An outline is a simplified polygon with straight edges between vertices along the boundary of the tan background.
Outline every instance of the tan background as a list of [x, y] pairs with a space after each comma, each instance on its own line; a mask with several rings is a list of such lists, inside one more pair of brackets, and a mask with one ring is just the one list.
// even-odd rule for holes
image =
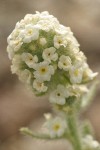
[[[48, 148], [49, 150], [54, 149], [65, 150], [69, 150], [68, 146], [66, 141], [54, 142], [50, 142], [33, 140], [28, 137], [24, 137], [19, 134], [18, 129], [22, 126], [26, 126], [31, 125], [31, 128], [35, 129], [41, 126], [42, 119], [42, 114], [51, 110], [47, 98], [38, 99], [34, 97], [34, 96], [23, 84], [19, 82], [16, 75], [12, 75], [10, 71], [10, 62], [8, 59], [6, 49], [7, 45], [6, 41], [7, 37], [11, 32], [14, 28], [16, 22], [23, 18], [27, 13], [33, 13], [37, 10], [40, 11], [44, 11], [46, 10], [58, 18], [61, 23], [67, 26], [70, 26], [78, 40], [81, 45], [81, 48], [84, 52], [88, 58], [88, 62], [93, 70], [100, 72], [100, 0], [83, 0], [85, 1], [77, 0], [19, 0], [0, 0], [0, 142], [1, 140], [0, 150], [38, 150], [42, 149], [45, 150]], [[86, 118], [89, 118], [95, 130], [96, 137], [100, 142], [100, 86], [98, 86], [97, 94], [87, 112], [82, 115]], [[100, 75], [98, 78], [100, 79]]]

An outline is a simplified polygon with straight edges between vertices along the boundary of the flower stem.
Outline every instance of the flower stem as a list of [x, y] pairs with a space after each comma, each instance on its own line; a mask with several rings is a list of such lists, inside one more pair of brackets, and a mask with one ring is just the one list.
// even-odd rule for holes
[[70, 142], [72, 143], [74, 150], [82, 150], [82, 147], [81, 143], [79, 130], [77, 124], [76, 119], [74, 114], [68, 114], [67, 119], [69, 131], [72, 138], [71, 138]]

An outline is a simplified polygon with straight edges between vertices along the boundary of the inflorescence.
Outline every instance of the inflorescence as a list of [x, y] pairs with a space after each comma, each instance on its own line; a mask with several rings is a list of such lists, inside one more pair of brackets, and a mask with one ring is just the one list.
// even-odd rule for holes
[[[32, 90], [35, 94], [40, 96], [43, 95], [48, 94], [50, 103], [60, 108], [69, 105], [74, 102], [81, 97], [84, 93], [88, 91], [86, 82], [87, 84], [96, 77], [98, 73], [93, 73], [88, 64], [86, 57], [82, 51], [80, 51], [79, 44], [69, 27], [66, 27], [59, 23], [59, 21], [52, 15], [47, 12], [36, 12], [36, 14], [27, 14], [21, 21], [17, 23], [14, 30], [9, 36], [7, 40], [8, 44], [7, 50], [9, 57], [12, 62], [11, 69], [13, 73], [17, 74], [20, 80], [30, 86]], [[60, 117], [55, 118], [47, 119], [47, 123], [45, 125], [50, 132], [50, 137], [61, 136], [65, 133], [66, 127], [67, 129], [66, 121], [62, 120]], [[88, 135], [86, 140], [83, 139], [83, 142], [87, 144], [88, 139], [90, 141], [94, 140]], [[95, 141], [94, 143], [94, 147], [98, 145]]]

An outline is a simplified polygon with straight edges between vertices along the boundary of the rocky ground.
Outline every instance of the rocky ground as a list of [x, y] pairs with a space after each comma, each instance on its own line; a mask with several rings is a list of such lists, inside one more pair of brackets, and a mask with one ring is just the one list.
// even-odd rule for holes
[[[30, 125], [32, 129], [38, 129], [43, 121], [42, 114], [51, 110], [46, 97], [41, 100], [40, 98], [37, 99], [28, 89], [24, 87], [24, 85], [19, 82], [16, 76], [11, 74], [10, 69], [10, 63], [6, 51], [7, 44], [6, 41], [7, 37], [13, 29], [17, 21], [24, 17], [25, 14], [30, 13], [34, 13], [36, 10], [41, 11], [48, 10], [52, 14], [58, 18], [61, 23], [67, 26], [70, 26], [78, 40], [81, 45], [81, 49], [84, 51], [88, 58], [88, 62], [92, 68], [96, 71], [100, 72], [100, 31], [100, 0], [86, 0], [82, 1], [78, 0], [77, 1], [73, 0], [30, 0], [26, 1], [22, 0], [0, 0], [0, 65], [0, 123], [0, 142], [1, 140], [0, 150], [41, 150], [46, 150], [48, 147], [48, 150], [55, 149], [61, 150], [70, 149], [68, 145], [70, 145], [64, 141], [55, 142], [46, 141], [40, 141], [34, 140], [30, 138], [21, 136], [17, 130], [22, 126], [26, 126]], [[100, 110], [100, 86], [98, 86], [97, 95], [94, 99], [93, 103], [91, 105], [88, 109], [83, 115], [84, 118], [89, 118], [95, 130], [96, 137], [100, 142], [100, 116], [99, 118]], [[100, 76], [97, 78], [100, 79]]]

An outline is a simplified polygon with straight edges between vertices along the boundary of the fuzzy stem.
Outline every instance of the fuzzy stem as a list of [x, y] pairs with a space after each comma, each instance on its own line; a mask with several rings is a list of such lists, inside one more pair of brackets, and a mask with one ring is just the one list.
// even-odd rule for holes
[[69, 114], [67, 117], [68, 126], [71, 137], [72, 137], [70, 141], [72, 143], [74, 150], [82, 150], [82, 146], [81, 143], [79, 130], [77, 124], [76, 119], [74, 114]]

